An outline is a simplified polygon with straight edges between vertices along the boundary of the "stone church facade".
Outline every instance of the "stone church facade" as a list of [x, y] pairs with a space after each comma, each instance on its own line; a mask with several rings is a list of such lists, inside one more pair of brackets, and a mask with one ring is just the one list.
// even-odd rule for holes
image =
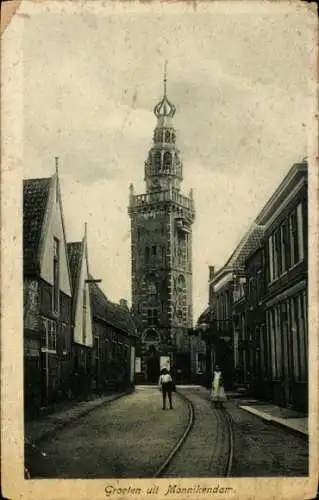
[[132, 309], [140, 337], [136, 353], [136, 381], [157, 382], [160, 369], [165, 366], [171, 369], [180, 381], [189, 381], [191, 377], [191, 350], [189, 330], [193, 325], [192, 298], [192, 227], [195, 217], [195, 211], [192, 190], [187, 197], [181, 193], [181, 185], [183, 178], [183, 165], [181, 155], [176, 143], [176, 132], [172, 121], [177, 108], [167, 99], [166, 86], [166, 79], [164, 79], [164, 95], [161, 101], [155, 106], [154, 111], [157, 121], [153, 136], [153, 143], [145, 163], [144, 178], [147, 191], [143, 194], [135, 194], [133, 184], [130, 187], [129, 213], [131, 221], [132, 295]]

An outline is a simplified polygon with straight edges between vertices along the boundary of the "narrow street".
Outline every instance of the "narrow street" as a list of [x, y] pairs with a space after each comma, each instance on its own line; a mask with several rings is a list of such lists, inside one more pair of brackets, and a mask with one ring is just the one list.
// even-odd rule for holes
[[161, 465], [184, 431], [188, 420], [188, 405], [179, 397], [174, 395], [174, 410], [162, 410], [161, 394], [157, 388], [150, 386], [136, 389], [134, 393], [100, 407], [61, 430], [49, 440], [44, 442], [39, 445], [45, 456], [37, 452], [31, 456], [29, 468], [32, 478], [47, 477], [71, 478], [138, 477], [151, 477]]
[[[227, 474], [231, 477], [266, 476], [298, 476], [307, 474], [307, 464], [308, 449], [307, 440], [289, 431], [264, 422], [259, 418], [238, 408], [238, 401], [230, 399], [225, 405], [225, 411], [213, 408], [208, 398], [208, 390], [198, 386], [180, 387], [179, 392], [188, 399], [174, 393], [174, 410], [162, 410], [161, 395], [155, 386], [138, 386], [134, 393], [105, 404], [60, 430], [51, 438], [38, 444], [42, 452], [34, 451], [30, 456], [28, 465], [32, 478], [101, 478], [150, 477], [157, 473], [190, 424], [190, 416], [193, 412], [192, 426], [184, 442], [161, 473], [159, 477], [223, 477]], [[190, 402], [193, 409], [190, 414]]]

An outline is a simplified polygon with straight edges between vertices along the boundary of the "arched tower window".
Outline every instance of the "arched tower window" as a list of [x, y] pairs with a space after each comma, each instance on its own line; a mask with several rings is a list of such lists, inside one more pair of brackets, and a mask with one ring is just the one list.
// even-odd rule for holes
[[161, 165], [161, 153], [160, 151], [156, 151], [155, 156], [155, 167], [158, 171], [160, 169]]
[[146, 264], [149, 263], [149, 259], [150, 253], [149, 247], [146, 247], [145, 250], [145, 262]]
[[164, 155], [164, 170], [169, 169], [171, 168], [172, 160], [171, 153], [169, 152], [165, 152]]
[[184, 291], [186, 287], [185, 278], [183, 275], [180, 275], [177, 280], [177, 290], [180, 291]]
[[170, 131], [167, 130], [165, 133], [165, 141], [166, 143], [170, 142]]
[[163, 130], [159, 131], [158, 136], [158, 138], [159, 142], [163, 142], [163, 131], [161, 131]]
[[165, 263], [165, 259], [166, 255], [165, 246], [162, 246], [161, 249], [161, 257], [162, 263]]

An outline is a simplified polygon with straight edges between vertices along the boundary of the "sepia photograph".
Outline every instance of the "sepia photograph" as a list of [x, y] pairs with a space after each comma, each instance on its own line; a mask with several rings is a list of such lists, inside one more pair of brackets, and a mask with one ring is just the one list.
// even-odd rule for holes
[[[22, 443], [17, 454], [23, 463], [24, 498], [35, 498], [30, 492], [45, 480], [103, 479], [100, 498], [210, 498], [217, 495], [240, 498], [274, 498], [268, 489], [243, 495], [233, 486], [232, 479], [300, 479], [305, 489], [311, 477], [312, 437], [316, 437], [317, 396], [311, 397], [311, 372], [317, 380], [316, 339], [316, 313], [310, 308], [316, 294], [316, 269], [310, 270], [318, 249], [312, 251], [311, 215], [315, 213], [316, 151], [313, 127], [316, 48], [316, 14], [300, 3], [224, 2], [209, 4], [110, 2], [23, 2], [19, 6], [1, 36], [18, 44], [19, 91], [8, 103], [19, 107], [16, 139], [16, 161], [5, 151], [6, 171], [2, 178], [16, 197], [15, 222], [4, 234], [18, 234], [13, 253], [4, 251], [6, 259], [20, 261], [12, 276], [18, 276], [14, 334], [15, 358], [4, 355], [6, 370], [1, 393], [16, 405]], [[47, 498], [73, 498], [73, 492], [53, 487]], [[14, 391], [9, 390], [13, 359], [18, 367]], [[6, 86], [16, 70], [12, 61], [6, 81]], [[289, 498], [283, 489], [275, 498]], [[304, 498], [292, 490], [290, 498]], [[137, 479], [150, 479], [146, 487]], [[5, 354], [8, 342], [1, 343]]]

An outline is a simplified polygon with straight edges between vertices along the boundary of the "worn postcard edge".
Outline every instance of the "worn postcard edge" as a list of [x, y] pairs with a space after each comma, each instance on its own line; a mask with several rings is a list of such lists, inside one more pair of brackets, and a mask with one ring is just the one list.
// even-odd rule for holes
[[[22, 315], [22, 209], [23, 147], [23, 74], [22, 59], [24, 18], [29, 14], [19, 13], [22, 1], [12, 1], [3, 3], [1, 24], [2, 44], [2, 93], [1, 112], [2, 134], [1, 179], [1, 363], [1, 472], [2, 495], [7, 498], [46, 498], [50, 499], [79, 498], [106, 498], [105, 489], [109, 484], [119, 489], [119, 493], [107, 498], [184, 498], [184, 494], [165, 494], [169, 484], [177, 484], [181, 487], [218, 487], [219, 491], [212, 495], [193, 494], [187, 497], [196, 499], [217, 496], [232, 498], [286, 498], [307, 499], [316, 497], [318, 478], [318, 300], [318, 208], [318, 103], [316, 99], [317, 67], [317, 41], [315, 4], [307, 5], [295, 2], [297, 8], [309, 9], [309, 23], [313, 28], [313, 67], [308, 71], [312, 97], [312, 108], [309, 112], [309, 315], [309, 384], [310, 474], [308, 478], [189, 478], [163, 479], [47, 480], [24, 480], [23, 376], [22, 367], [23, 360], [22, 339], [23, 326]], [[208, 11], [212, 4], [191, 2], [178, 2], [180, 10], [199, 7], [203, 4]], [[146, 490], [155, 484], [160, 485], [160, 493], [156, 495], [146, 494]], [[74, 11], [88, 6], [89, 2], [73, 2]], [[116, 1], [129, 7], [131, 12], [134, 5], [141, 7], [142, 3]], [[279, 2], [266, 3], [270, 11]], [[100, 5], [101, 11], [109, 2], [93, 2]], [[256, 2], [241, 2], [247, 7], [247, 3], [253, 9]], [[143, 4], [143, 8], [157, 8], [154, 1], [151, 6]], [[61, 5], [65, 2], [44, 2], [48, 4]], [[123, 489], [129, 487], [132, 491], [126, 493]], [[171, 4], [164, 7], [170, 9]]]

